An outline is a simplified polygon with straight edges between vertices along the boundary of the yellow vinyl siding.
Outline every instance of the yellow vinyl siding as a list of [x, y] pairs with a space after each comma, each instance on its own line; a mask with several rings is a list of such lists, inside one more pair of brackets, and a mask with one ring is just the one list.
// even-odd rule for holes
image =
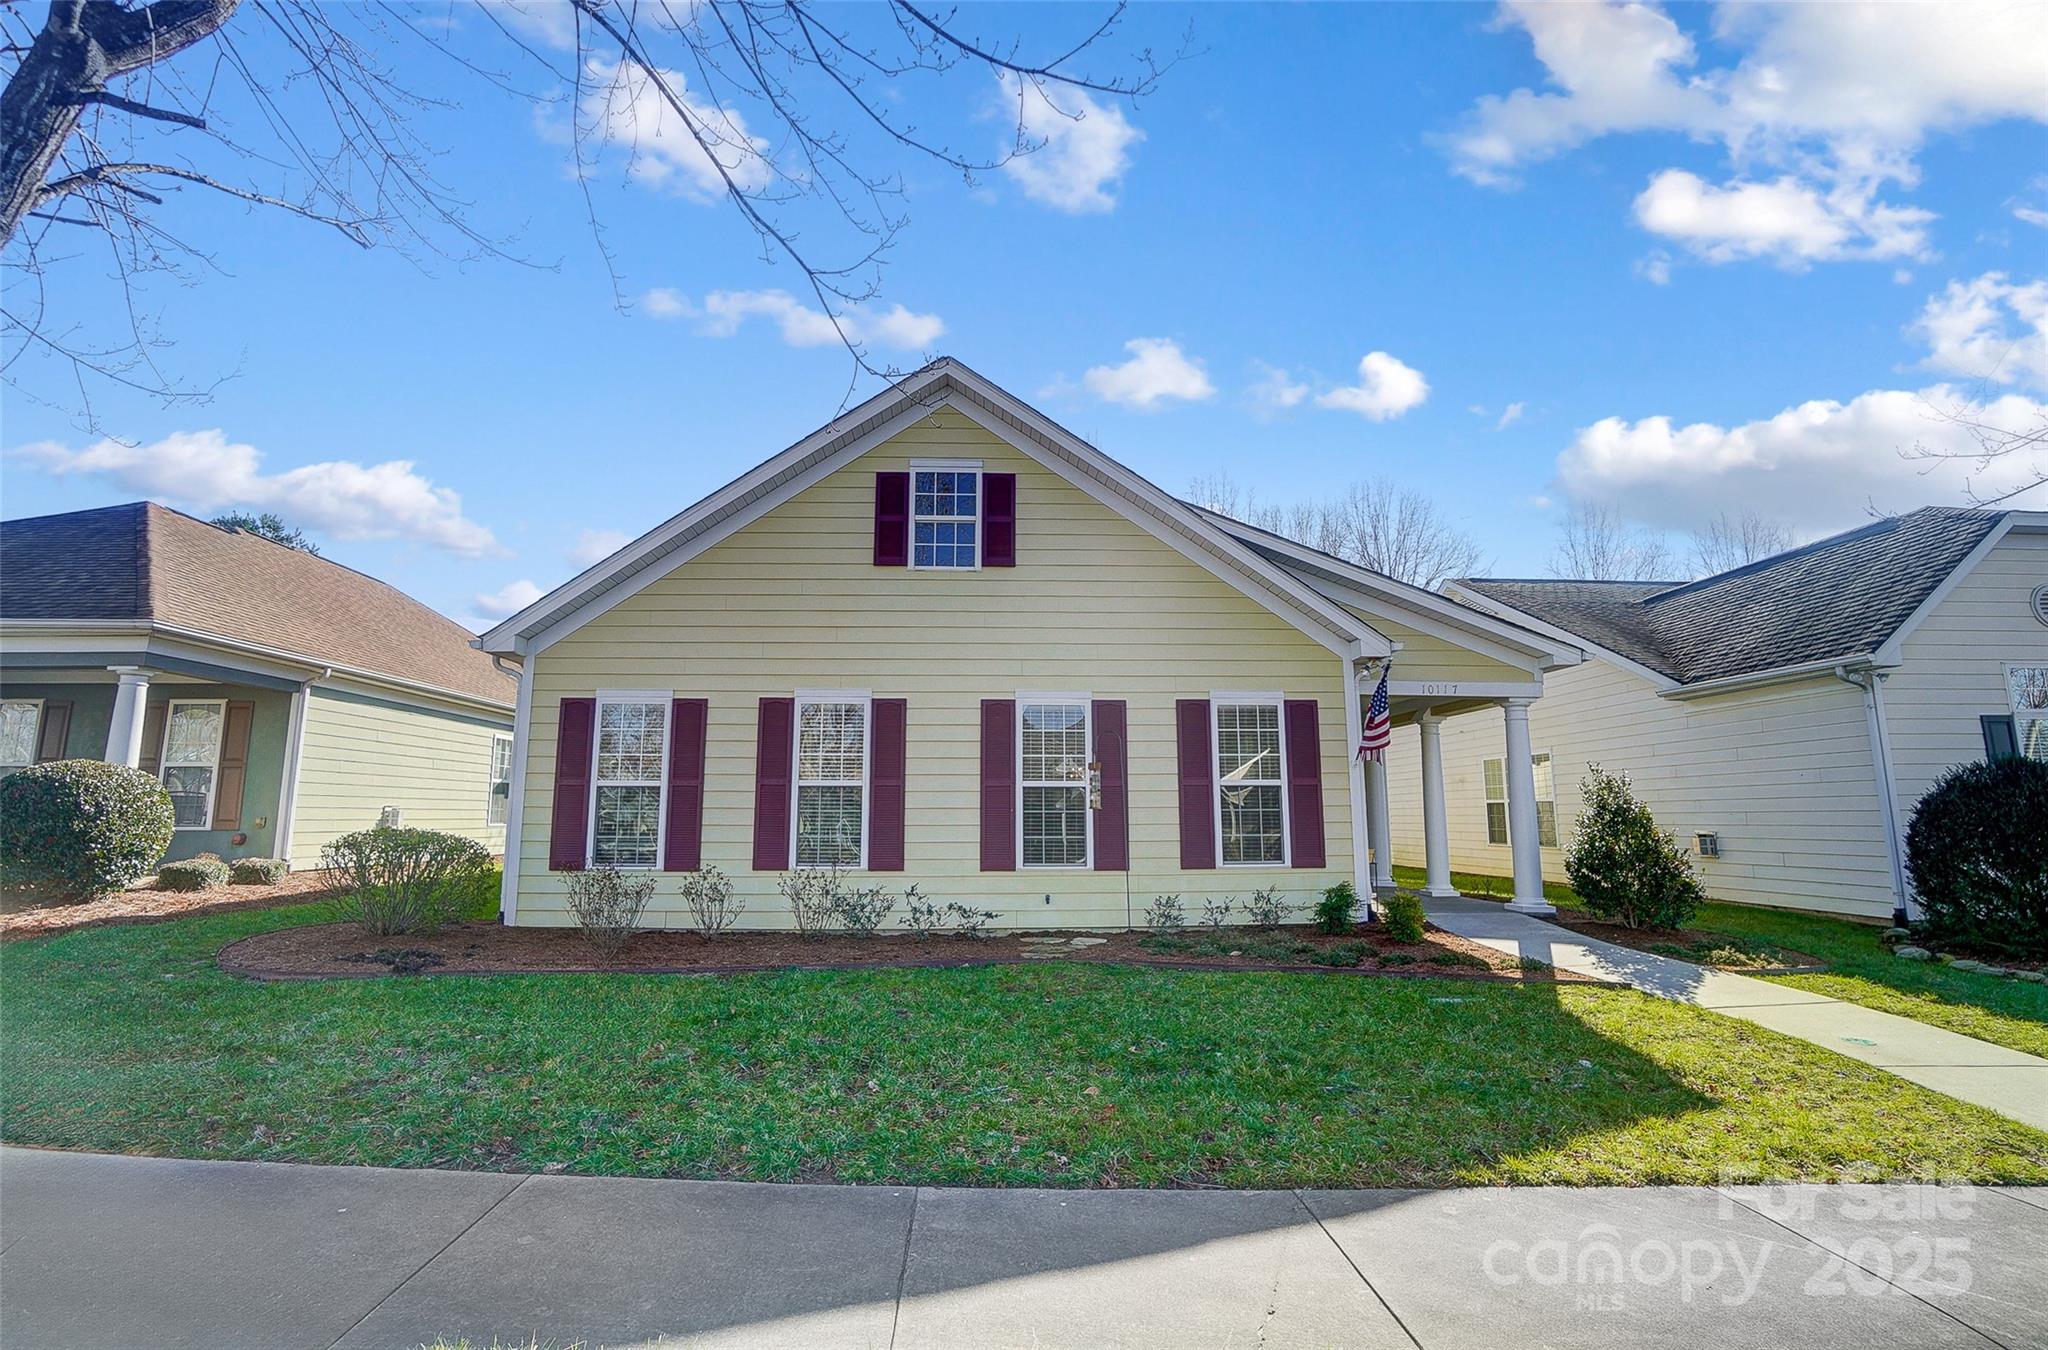
[[1526, 668], [1509, 664], [1404, 623], [1394, 612], [1368, 610], [1345, 604], [1347, 610], [1368, 623], [1400, 647], [1393, 659], [1393, 679], [1398, 681], [1535, 683], [1539, 678]]
[[1980, 716], [2011, 713], [2004, 673], [2005, 664], [2048, 664], [2048, 628], [2030, 616], [2032, 590], [2048, 582], [2048, 534], [2012, 532], [2004, 537], [1902, 643], [1903, 666], [1885, 682], [1884, 695], [1902, 829], [1920, 798], [1948, 768], [1984, 758]]
[[[517, 912], [520, 923], [563, 924], [562, 876], [546, 870], [559, 700], [607, 689], [659, 690], [709, 699], [703, 858], [729, 873], [748, 900], [747, 926], [786, 926], [775, 874], [751, 870], [757, 699], [805, 689], [859, 689], [907, 700], [906, 869], [873, 880], [999, 910], [1003, 926], [1124, 926], [1126, 873], [1058, 869], [979, 872], [979, 702], [1026, 692], [1080, 693], [1128, 703], [1131, 910], [1138, 918], [1154, 894], [1177, 891], [1196, 913], [1203, 898], [1278, 885], [1298, 904], [1351, 871], [1341, 658], [955, 410], [944, 409], [798, 495], [549, 647], [534, 659]], [[1216, 691], [1267, 691], [1321, 702], [1326, 868], [1179, 870], [1174, 700]], [[1018, 474], [1018, 566], [952, 573], [872, 566], [873, 475], [926, 457], [980, 460], [987, 471]], [[649, 925], [686, 925], [676, 874], [660, 873]]]
[[[1689, 845], [1694, 831], [1719, 832], [1724, 856], [1699, 862], [1700, 877], [1716, 899], [1883, 917], [1892, 911], [1891, 881], [1860, 690], [1829, 677], [1685, 701], [1660, 698], [1649, 681], [1589, 654], [1585, 664], [1547, 675], [1544, 695], [1530, 707], [1532, 750], [1552, 754], [1560, 847], [1541, 850], [1546, 879], [1564, 881], [1563, 858], [1579, 808], [1587, 763], [1628, 772], [1660, 823]], [[1511, 870], [1508, 846], [1487, 843], [1481, 762], [1504, 754], [1503, 714], [1492, 708], [1454, 716], [1442, 724], [1447, 818], [1454, 869], [1504, 876]], [[1400, 727], [1390, 750], [1390, 799], [1397, 862], [1423, 864], [1418, 732]]]
[[476, 719], [315, 688], [310, 692], [306, 709], [291, 851], [294, 868], [319, 866], [321, 847], [339, 835], [374, 826], [384, 805], [401, 807], [406, 825], [474, 837], [495, 853], [504, 849], [504, 826], [486, 826], [492, 737], [511, 734], [510, 719], [495, 728]]

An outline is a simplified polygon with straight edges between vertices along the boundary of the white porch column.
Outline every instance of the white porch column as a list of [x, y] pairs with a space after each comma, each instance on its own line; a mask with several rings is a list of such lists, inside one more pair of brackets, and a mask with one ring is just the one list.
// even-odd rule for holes
[[1453, 897], [1458, 894], [1451, 880], [1441, 745], [1441, 716], [1426, 712], [1418, 716], [1426, 862], [1425, 892], [1432, 897]]
[[1371, 917], [1372, 886], [1370, 872], [1368, 830], [1368, 802], [1364, 764], [1358, 753], [1363, 717], [1359, 672], [1354, 662], [1348, 658], [1345, 662], [1346, 742], [1349, 758], [1350, 818], [1353, 859], [1353, 883], [1359, 894], [1361, 907], [1358, 917], [1362, 920]]
[[1511, 698], [1505, 701], [1505, 771], [1514, 890], [1509, 910], [1536, 915], [1551, 915], [1557, 912], [1543, 894], [1538, 818], [1528, 717], [1529, 699]]
[[109, 729], [105, 758], [107, 762], [121, 764], [131, 768], [139, 767], [142, 748], [146, 698], [150, 676], [148, 672], [134, 667], [110, 667], [119, 679]]
[[1393, 888], [1391, 827], [1387, 785], [1387, 770], [1384, 761], [1370, 761], [1366, 763], [1368, 800], [1371, 817], [1373, 883], [1375, 891]]

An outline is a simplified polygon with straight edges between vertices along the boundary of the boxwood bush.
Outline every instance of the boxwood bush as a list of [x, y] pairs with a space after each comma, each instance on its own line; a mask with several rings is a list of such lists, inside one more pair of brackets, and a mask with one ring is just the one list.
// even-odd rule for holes
[[1693, 917], [1705, 897], [1688, 855], [1671, 833], [1660, 829], [1647, 806], [1634, 794], [1629, 778], [1590, 765], [1582, 790], [1582, 808], [1564, 864], [1573, 888], [1593, 915], [1629, 928], [1654, 927], [1681, 928]]
[[168, 793], [153, 776], [124, 766], [81, 758], [26, 767], [0, 781], [0, 880], [10, 886], [40, 888], [63, 900], [84, 900], [118, 891], [143, 878], [162, 857], [172, 837], [174, 814]]
[[157, 886], [160, 890], [180, 892], [202, 891], [226, 886], [230, 882], [231, 870], [228, 864], [214, 854], [202, 854], [190, 859], [162, 864], [157, 870]]
[[360, 923], [371, 935], [431, 933], [487, 898], [495, 868], [489, 851], [468, 837], [423, 829], [378, 827], [340, 836], [323, 849], [323, 866], [338, 873], [344, 890], [335, 903], [343, 920]]
[[1920, 800], [1907, 833], [1908, 863], [1928, 938], [2028, 955], [2048, 955], [2048, 762], [2023, 757], [1954, 767]]
[[232, 883], [240, 885], [274, 885], [280, 882], [288, 872], [288, 864], [285, 859], [257, 857], [244, 857], [233, 860], [230, 865]]

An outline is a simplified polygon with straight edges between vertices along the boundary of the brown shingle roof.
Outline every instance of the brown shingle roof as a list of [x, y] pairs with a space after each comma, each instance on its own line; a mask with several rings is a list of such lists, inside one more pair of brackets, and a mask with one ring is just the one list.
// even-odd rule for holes
[[0, 619], [150, 620], [402, 680], [511, 705], [516, 687], [470, 641], [469, 631], [376, 578], [241, 531], [226, 530], [154, 503], [145, 502], [0, 523]]

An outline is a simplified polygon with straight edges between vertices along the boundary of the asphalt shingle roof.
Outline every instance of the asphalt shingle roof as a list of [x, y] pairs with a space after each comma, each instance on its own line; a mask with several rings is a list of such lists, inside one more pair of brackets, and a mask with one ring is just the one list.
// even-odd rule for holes
[[0, 522], [0, 619], [151, 620], [312, 659], [511, 705], [517, 686], [494, 667], [489, 656], [471, 647], [469, 631], [387, 584], [354, 570], [241, 531], [226, 530], [151, 502]]
[[1998, 523], [2001, 511], [1931, 507], [1881, 521], [1725, 572], [1687, 583], [1474, 578], [1459, 583], [1466, 588], [1614, 652], [1682, 683], [1693, 683], [1825, 660], [1865, 656], [1879, 648]]

